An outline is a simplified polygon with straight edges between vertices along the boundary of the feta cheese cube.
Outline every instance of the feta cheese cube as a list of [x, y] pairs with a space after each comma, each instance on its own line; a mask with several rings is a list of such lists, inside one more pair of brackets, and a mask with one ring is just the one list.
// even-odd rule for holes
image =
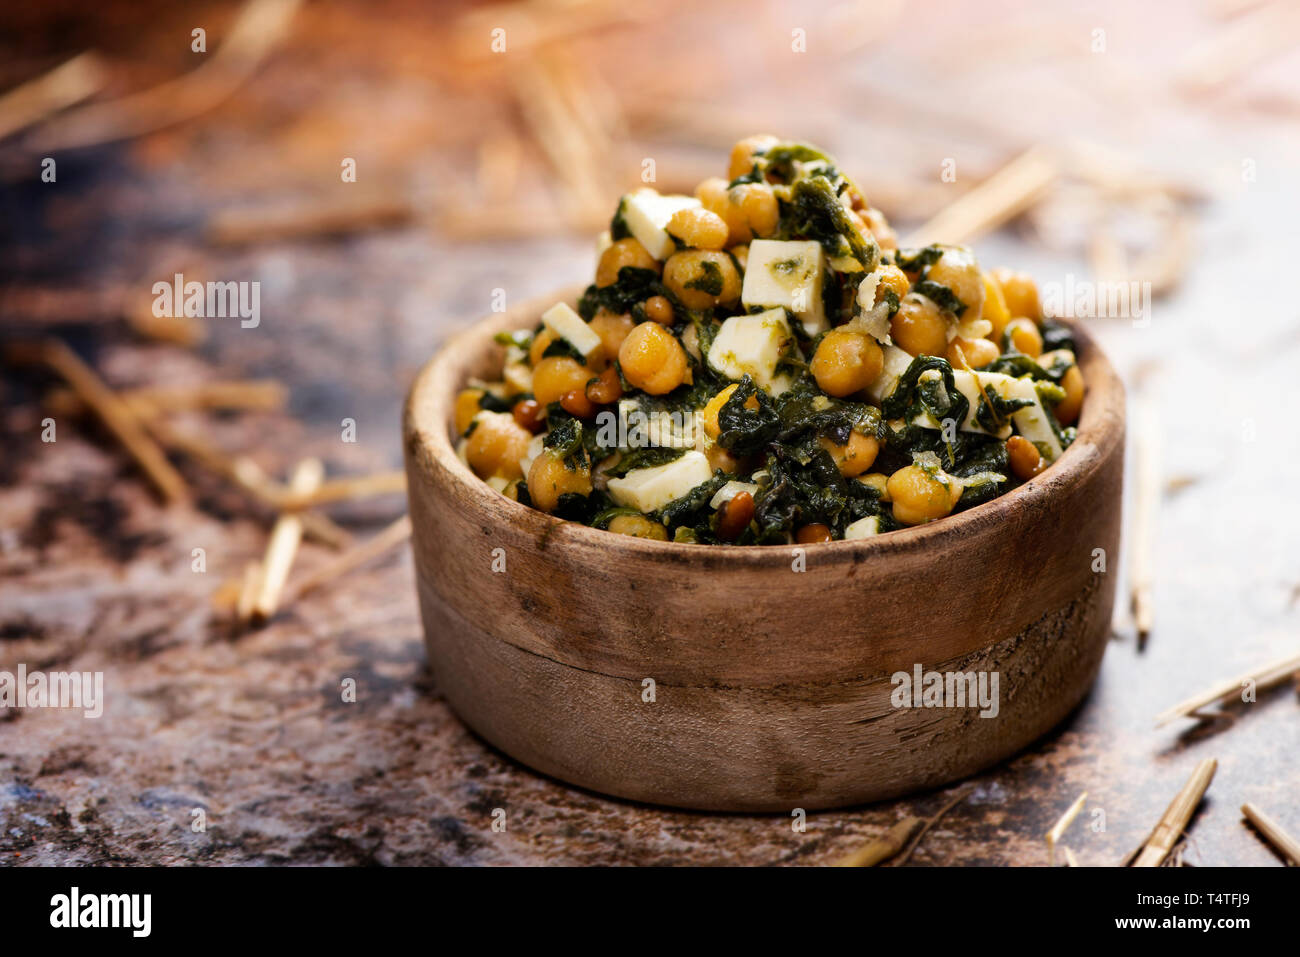
[[673, 214], [682, 209], [701, 206], [700, 201], [694, 197], [674, 194], [662, 195], [653, 189], [644, 188], [623, 196], [620, 205], [620, 214], [629, 232], [656, 260], [664, 261], [675, 251], [676, 244], [665, 228]]
[[777, 365], [793, 341], [793, 335], [783, 309], [777, 308], [756, 314], [730, 317], [723, 322], [708, 352], [708, 364], [718, 373], [730, 379], [739, 380], [746, 374], [751, 375], [758, 386], [773, 395], [778, 395], [789, 389], [793, 381], [790, 375], [777, 373]]
[[609, 495], [620, 506], [631, 507], [643, 512], [653, 512], [682, 497], [712, 477], [712, 470], [705, 455], [699, 451], [691, 450], [672, 462], [659, 466], [631, 470], [623, 478], [611, 478], [606, 485]]
[[894, 391], [899, 380], [910, 365], [914, 357], [895, 345], [883, 345], [882, 349], [883, 353], [883, 363], [882, 372], [866, 391], [878, 405]]
[[815, 241], [788, 241], [755, 239], [750, 245], [741, 298], [746, 307], [782, 307], [790, 310], [800, 321], [806, 333], [812, 336], [828, 328], [822, 296], [825, 255], [820, 243]]
[[541, 315], [541, 319], [546, 328], [558, 337], [567, 340], [582, 356], [588, 356], [603, 343], [600, 337], [567, 303], [557, 303]]
[[852, 540], [870, 537], [880, 533], [880, 520], [878, 516], [868, 516], [846, 526], [844, 533], [844, 540]]

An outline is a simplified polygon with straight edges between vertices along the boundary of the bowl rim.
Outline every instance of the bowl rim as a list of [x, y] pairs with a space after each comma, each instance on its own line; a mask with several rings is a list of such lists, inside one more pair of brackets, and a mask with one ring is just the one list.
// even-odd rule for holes
[[495, 333], [534, 326], [543, 311], [558, 300], [572, 304], [588, 284], [568, 286], [480, 319], [446, 339], [415, 377], [403, 408], [404, 444], [444, 474], [468, 500], [548, 543], [585, 546], [599, 550], [619, 548], [680, 563], [712, 566], [789, 567], [791, 549], [803, 549], [810, 558], [856, 564], [875, 558], [958, 544], [977, 531], [1024, 513], [1065, 486], [1079, 482], [1103, 466], [1115, 444], [1124, 440], [1125, 392], [1119, 376], [1093, 336], [1079, 322], [1062, 319], [1076, 337], [1076, 361], [1084, 372], [1087, 387], [1074, 442], [1044, 472], [1001, 496], [939, 520], [861, 539], [789, 545], [698, 545], [620, 535], [553, 516], [505, 497], [477, 476], [456, 454], [450, 431], [452, 401], [469, 377], [462, 367], [488, 349], [504, 350], [494, 339]]

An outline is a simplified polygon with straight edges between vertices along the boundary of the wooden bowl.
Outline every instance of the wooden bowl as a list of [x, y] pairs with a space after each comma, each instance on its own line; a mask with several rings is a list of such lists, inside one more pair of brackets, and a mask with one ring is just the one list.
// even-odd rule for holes
[[[691, 546], [622, 536], [555, 519], [495, 493], [457, 458], [450, 437], [454, 396], [469, 377], [496, 378], [503, 355], [493, 334], [534, 325], [544, 307], [579, 295], [575, 287], [485, 319], [449, 341], [418, 375], [406, 403], [404, 433], [417, 586], [430, 662], [436, 682], [460, 717], [490, 743], [540, 772], [593, 790], [640, 801], [708, 810], [787, 811], [864, 803], [937, 786], [979, 771], [1023, 749], [1078, 706], [1096, 676], [1108, 636], [1116, 584], [1124, 438], [1123, 386], [1092, 339], [1076, 326], [1080, 364], [1088, 385], [1076, 442], [1043, 474], [1004, 496], [935, 523], [868, 539], [803, 546], [803, 572], [794, 547]], [[980, 718], [978, 707], [893, 707], [894, 673], [927, 671], [998, 673], [997, 716]]]

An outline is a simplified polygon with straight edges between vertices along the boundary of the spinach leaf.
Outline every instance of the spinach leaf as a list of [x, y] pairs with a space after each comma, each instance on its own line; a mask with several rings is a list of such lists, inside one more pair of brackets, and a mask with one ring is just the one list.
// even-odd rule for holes
[[1077, 348], [1073, 333], [1069, 326], [1054, 319], [1045, 319], [1041, 325], [1040, 330], [1043, 340], [1043, 348], [1045, 352], [1064, 348], [1069, 350], [1077, 355]]
[[[882, 411], [887, 419], [906, 419], [909, 423], [921, 411], [927, 412], [940, 424], [946, 419], [954, 419], [958, 426], [964, 422], [969, 411], [969, 401], [956, 387], [951, 365], [944, 358], [921, 355], [913, 359], [892, 393], [882, 402]], [[922, 375], [929, 371], [937, 371], [940, 377], [938, 381], [928, 379], [922, 382]]]
[[927, 279], [923, 279], [914, 284], [912, 291], [926, 297], [936, 304], [942, 310], [959, 316], [965, 311], [966, 306], [955, 294], [949, 286]]
[[[746, 374], [738, 386], [719, 411], [718, 420], [720, 431], [717, 441], [720, 446], [735, 455], [742, 456], [755, 453], [768, 444], [780, 430], [780, 420], [771, 400], [764, 391], [757, 388], [751, 376]], [[753, 409], [746, 408], [746, 403], [752, 398], [758, 405]]]
[[794, 186], [791, 202], [782, 205], [780, 232], [783, 238], [805, 238], [818, 241], [829, 257], [852, 255], [868, 273], [874, 270], [879, 260], [879, 248], [873, 238], [863, 236], [848, 218], [847, 213], [830, 182], [820, 177], [799, 180]]
[[622, 478], [631, 470], [660, 466], [676, 460], [685, 453], [685, 449], [662, 446], [645, 446], [622, 454], [617, 464], [604, 473], [611, 478]]

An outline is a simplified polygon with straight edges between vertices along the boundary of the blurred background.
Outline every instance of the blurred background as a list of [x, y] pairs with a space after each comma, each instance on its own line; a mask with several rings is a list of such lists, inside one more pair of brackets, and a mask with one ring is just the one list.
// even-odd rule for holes
[[[624, 191], [650, 182], [666, 193], [724, 173], [731, 143], [752, 132], [810, 141], [830, 151], [904, 238], [970, 240], [984, 266], [1014, 265], [1048, 285], [1135, 282], [1152, 297], [1145, 316], [1084, 315], [1129, 384], [1132, 468], [1127, 537], [1150, 555], [1120, 569], [1154, 605], [1150, 645], [1139, 651], [1126, 585], [1100, 686], [1070, 730], [988, 778], [971, 806], [928, 840], [918, 862], [1040, 863], [1042, 831], [1086, 787], [1124, 822], [1078, 851], [1085, 863], [1114, 863], [1151, 825], [1196, 758], [1221, 759], [1216, 826], [1197, 845], [1207, 864], [1276, 862], [1232, 817], [1244, 793], [1296, 818], [1295, 699], [1237, 723], [1152, 732], [1151, 716], [1204, 687], [1297, 649], [1300, 519], [1295, 494], [1300, 306], [1292, 292], [1300, 195], [1300, 6], [1287, 0], [1188, 0], [1184, 2], [616, 2], [609, 0], [442, 2], [50, 3], [0, 11], [0, 284], [0, 331], [6, 344], [60, 341], [117, 391], [257, 381], [260, 399], [175, 405], [164, 447], [189, 489], [182, 506], [165, 507], [101, 425], [62, 416], [56, 444], [39, 437], [52, 408], [70, 409], [58, 376], [9, 355], [0, 430], [0, 661], [105, 671], [118, 704], [98, 723], [0, 710], [0, 798], [0, 847], [32, 860], [280, 859], [314, 861], [815, 862], [842, 852], [896, 810], [830, 816], [812, 845], [756, 819], [699, 820], [600, 800], [533, 777], [472, 738], [448, 715], [424, 666], [407, 556], [395, 552], [284, 610], [262, 628], [232, 636], [224, 621], [246, 569], [265, 549], [277, 502], [231, 479], [233, 459], [282, 484], [303, 457], [320, 458], [329, 477], [375, 477], [378, 492], [329, 503], [294, 568], [312, 571], [401, 515], [399, 415], [405, 386], [446, 335], [493, 308], [592, 276], [595, 240]], [[185, 278], [261, 283], [261, 324], [152, 317], [153, 283]], [[499, 791], [535, 808], [535, 835], [483, 844], [466, 821]], [[220, 843], [169, 829], [168, 819], [191, 805], [220, 808], [230, 824]], [[369, 702], [347, 713], [335, 693], [340, 673], [359, 676]], [[192, 548], [206, 548], [206, 573], [192, 571]], [[998, 847], [971, 837], [999, 828]]]

